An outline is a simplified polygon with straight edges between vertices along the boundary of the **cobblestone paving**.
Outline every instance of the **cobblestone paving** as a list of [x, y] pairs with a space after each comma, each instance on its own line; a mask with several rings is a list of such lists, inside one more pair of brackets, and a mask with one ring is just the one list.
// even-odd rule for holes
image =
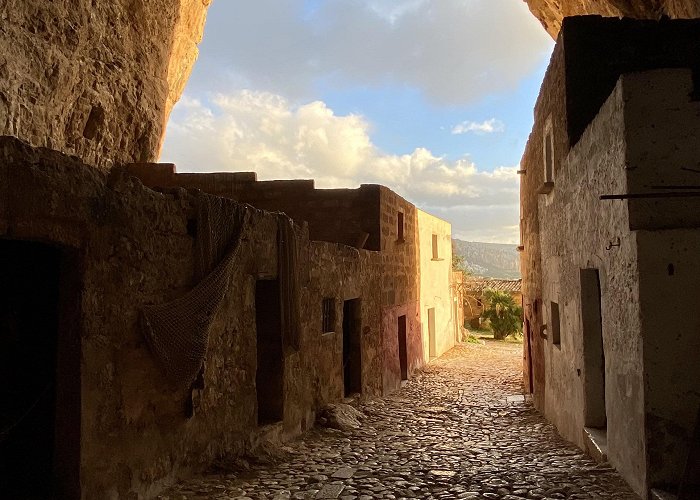
[[328, 429], [313, 430], [287, 446], [287, 456], [279, 464], [253, 466], [244, 473], [209, 476], [181, 484], [160, 498], [275, 499], [337, 498], [369, 500], [374, 498], [505, 499], [638, 499], [614, 470], [604, 465], [597, 465], [575, 447], [562, 440], [552, 427], [521, 397], [521, 345], [490, 342], [485, 346], [469, 344], [459, 346], [429, 365], [396, 393], [386, 398], [367, 400], [357, 407], [368, 416], [360, 429], [347, 432]]

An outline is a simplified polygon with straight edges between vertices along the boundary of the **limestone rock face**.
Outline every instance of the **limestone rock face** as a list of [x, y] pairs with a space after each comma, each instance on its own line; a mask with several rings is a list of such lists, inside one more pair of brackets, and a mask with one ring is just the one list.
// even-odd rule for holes
[[0, 3], [0, 135], [12, 135], [37, 146], [44, 146], [79, 156], [86, 163], [106, 168], [114, 163], [155, 160], [158, 154], [165, 125], [171, 108], [181, 93], [197, 54], [197, 43], [201, 40], [207, 7], [211, 0], [116, 0], [106, 1], [84, 0], [5, 0]]
[[674, 18], [695, 18], [700, 17], [700, 3], [696, 0], [525, 0], [532, 12], [540, 21], [553, 38], [557, 37], [564, 17], [579, 15], [593, 15], [627, 17], [646, 19], [657, 19], [664, 15]]

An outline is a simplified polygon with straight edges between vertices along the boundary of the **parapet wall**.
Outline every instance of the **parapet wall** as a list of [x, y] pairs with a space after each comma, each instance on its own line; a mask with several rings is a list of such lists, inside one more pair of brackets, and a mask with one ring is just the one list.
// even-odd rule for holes
[[202, 174], [176, 173], [173, 164], [139, 163], [126, 166], [129, 173], [138, 177], [148, 186], [156, 188], [180, 187], [187, 189], [199, 189], [205, 192], [250, 204], [260, 209], [285, 213], [299, 223], [308, 223], [310, 240], [341, 243], [346, 245], [369, 250], [380, 251], [379, 230], [379, 187], [374, 185], [363, 185], [354, 189], [316, 189], [313, 180], [287, 180], [257, 181], [255, 172], [206, 173]]
[[[189, 472], [200, 470], [218, 458], [244, 453], [253, 446], [260, 431], [257, 420], [259, 408], [256, 396], [256, 281], [278, 278], [277, 245], [279, 216], [249, 207], [250, 217], [230, 279], [228, 290], [211, 326], [202, 385], [191, 391], [174, 388], [166, 379], [139, 328], [139, 309], [146, 304], [161, 304], [182, 296], [193, 287], [195, 195], [179, 188], [164, 194], [144, 187], [136, 178], [115, 170], [108, 176], [74, 159], [54, 151], [32, 148], [13, 138], [0, 139], [0, 238], [39, 242], [65, 249], [76, 257], [72, 274], [79, 282], [69, 303], [80, 305], [70, 325], [78, 332], [73, 349], [80, 351], [57, 376], [58, 381], [79, 380], [81, 400], [73, 415], [78, 421], [64, 423], [79, 440], [79, 482], [83, 498], [128, 497], [135, 494], [148, 497]], [[307, 232], [296, 226], [300, 249], [299, 267], [295, 270], [300, 284], [301, 332], [298, 349], [286, 350], [282, 365], [284, 389], [283, 415], [272, 434], [285, 439], [313, 426], [317, 408], [343, 397], [342, 349], [342, 302], [348, 299], [361, 299], [362, 389], [367, 395], [381, 395], [380, 266], [379, 254], [328, 243], [309, 243]], [[324, 334], [322, 326], [322, 299], [335, 297], [337, 311], [334, 332]]]

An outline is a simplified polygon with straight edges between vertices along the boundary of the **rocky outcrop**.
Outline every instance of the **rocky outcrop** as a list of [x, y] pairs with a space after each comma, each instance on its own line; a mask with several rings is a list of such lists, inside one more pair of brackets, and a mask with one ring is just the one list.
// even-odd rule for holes
[[58, 0], [50, 2], [43, 0], [6, 0], [0, 4], [0, 135], [12, 135], [37, 146], [44, 146], [79, 156], [86, 163], [106, 168], [114, 163], [156, 160], [170, 109], [181, 93], [197, 54], [197, 44], [201, 38], [209, 0], [130, 0], [102, 2], [91, 0]]
[[540, 21], [553, 38], [557, 37], [564, 17], [579, 15], [595, 15], [625, 17], [645, 19], [657, 19], [664, 15], [673, 18], [695, 18], [700, 17], [700, 3], [695, 0], [525, 0], [532, 12]]

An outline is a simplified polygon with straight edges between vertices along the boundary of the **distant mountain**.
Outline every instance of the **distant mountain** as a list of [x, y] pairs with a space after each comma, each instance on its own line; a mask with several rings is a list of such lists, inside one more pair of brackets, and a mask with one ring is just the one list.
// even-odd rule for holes
[[455, 239], [453, 239], [455, 252], [463, 257], [467, 267], [473, 275], [478, 276], [502, 279], [517, 279], [521, 277], [520, 270], [520, 261], [518, 252], [515, 244], [499, 244], [493, 243], [471, 242]]

